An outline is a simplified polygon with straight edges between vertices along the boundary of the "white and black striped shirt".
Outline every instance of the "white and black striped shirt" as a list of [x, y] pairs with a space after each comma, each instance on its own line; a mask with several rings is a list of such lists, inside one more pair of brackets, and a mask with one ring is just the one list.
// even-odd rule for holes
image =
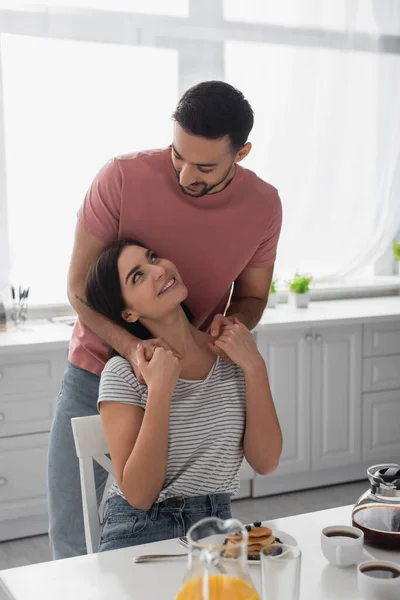
[[[160, 502], [171, 497], [180, 496], [189, 497], [208, 494], [223, 493], [236, 494], [239, 488], [239, 471], [243, 457], [243, 450], [242, 446], [246, 419], [246, 395], [244, 374], [238, 366], [232, 363], [227, 363], [217, 358], [207, 377], [202, 380], [188, 380], [179, 378], [171, 400], [168, 446], [168, 460], [165, 482], [156, 502]], [[128, 361], [118, 356], [109, 360], [101, 376], [98, 404], [102, 401], [110, 401], [133, 404], [145, 409], [147, 400], [147, 386], [138, 382]], [[110, 489], [110, 493], [124, 496], [116, 484]]]

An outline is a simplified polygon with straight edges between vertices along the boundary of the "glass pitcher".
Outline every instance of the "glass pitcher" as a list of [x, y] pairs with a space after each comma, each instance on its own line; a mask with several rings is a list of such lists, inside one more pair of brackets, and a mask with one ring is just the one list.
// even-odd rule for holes
[[247, 553], [248, 532], [237, 519], [231, 519], [224, 521], [218, 518], [211, 517], [203, 519], [190, 528], [188, 535], [189, 551], [187, 572], [181, 587], [176, 596], [176, 600], [261, 600], [255, 588], [248, 572]]
[[370, 487], [359, 499], [352, 510], [352, 524], [364, 531], [364, 539], [368, 543], [385, 548], [400, 549], [400, 464], [382, 464], [369, 467], [367, 471]]

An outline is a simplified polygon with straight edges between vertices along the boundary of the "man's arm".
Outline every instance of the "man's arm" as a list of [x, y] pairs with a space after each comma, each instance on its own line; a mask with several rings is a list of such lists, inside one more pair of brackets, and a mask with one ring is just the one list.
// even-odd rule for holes
[[78, 222], [75, 232], [75, 237], [71, 261], [68, 273], [68, 296], [70, 303], [81, 319], [92, 331], [124, 357], [131, 362], [130, 358], [134, 355], [139, 340], [124, 329], [90, 308], [86, 299], [86, 283], [88, 271], [106, 245], [91, 234]]
[[226, 316], [231, 317], [235, 316], [250, 330], [254, 328], [259, 322], [266, 307], [274, 269], [274, 265], [264, 268], [258, 268], [246, 267], [240, 274], [234, 283], [234, 287], [230, 304], [227, 311]]

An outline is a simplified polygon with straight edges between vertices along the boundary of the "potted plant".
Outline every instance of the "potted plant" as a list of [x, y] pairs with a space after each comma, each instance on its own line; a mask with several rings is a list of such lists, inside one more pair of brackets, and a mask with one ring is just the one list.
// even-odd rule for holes
[[393, 242], [393, 257], [396, 264], [396, 270], [398, 275], [400, 275], [400, 242]]
[[277, 278], [273, 278], [270, 287], [267, 306], [269, 308], [275, 308], [277, 303]]
[[312, 277], [308, 275], [302, 275], [297, 272], [294, 277], [291, 281], [288, 281], [289, 289], [289, 304], [297, 308], [307, 308], [309, 303], [310, 297], [310, 286], [312, 279]]

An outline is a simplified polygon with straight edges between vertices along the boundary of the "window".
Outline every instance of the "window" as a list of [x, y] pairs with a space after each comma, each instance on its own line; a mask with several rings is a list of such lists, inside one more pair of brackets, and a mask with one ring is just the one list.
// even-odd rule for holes
[[8, 228], [10, 243], [11, 282], [31, 286], [32, 303], [56, 303], [66, 301], [66, 276], [72, 245], [77, 210], [92, 179], [102, 164], [115, 155], [142, 149], [169, 145], [171, 138], [171, 116], [178, 97], [177, 76], [177, 53], [173, 50], [120, 46], [6, 35], [2, 39], [5, 122]]
[[[284, 218], [276, 271], [283, 279], [291, 276], [296, 268], [313, 274], [316, 279], [340, 273], [344, 265], [356, 261], [361, 249], [370, 248], [377, 228], [377, 210], [386, 211], [381, 185], [385, 170], [385, 160], [391, 161], [393, 123], [387, 116], [399, 119], [396, 96], [391, 95], [392, 83], [390, 74], [400, 73], [400, 55], [383, 55], [360, 52], [347, 53], [337, 50], [235, 42], [226, 44], [226, 79], [243, 91], [255, 110], [255, 126], [250, 138], [254, 146], [246, 164], [278, 188], [284, 205]], [[360, 273], [372, 265], [367, 256], [360, 264]], [[377, 197], [382, 199], [379, 210]]]
[[353, 32], [364, 32], [376, 35], [388, 34], [395, 35], [400, 35], [400, 3], [396, 0], [380, 0], [376, 2], [365, 0], [355, 2], [351, 0], [292, 0], [246, 0], [223, 0], [224, 15], [227, 20], [245, 23], [261, 23], [275, 26], [313, 28], [328, 31]]
[[400, 102], [400, 1], [396, 0], [278, 0], [146, 0], [28, 0], [15, 7], [15, 1], [0, 0], [0, 294], [7, 284], [31, 286], [30, 304], [64, 303], [66, 299], [66, 278], [78, 208], [95, 174], [110, 157], [139, 149], [164, 146], [171, 142], [171, 115], [180, 96], [190, 85], [206, 79], [224, 79], [242, 89], [255, 110], [255, 128], [251, 135], [253, 150], [244, 164], [278, 188], [283, 202], [284, 218], [276, 271], [283, 281], [297, 269], [309, 272], [321, 283], [371, 272], [400, 230]]
[[[188, 0], [146, 0], [146, 3], [141, 0], [53, 0], [50, 2], [40, 2], [36, 0], [24, 1], [23, 8], [32, 8], [38, 10], [71, 9], [84, 9], [103, 10], [127, 12], [184, 17], [188, 17], [189, 7]], [[15, 8], [15, 0], [0, 0], [0, 8]]]

